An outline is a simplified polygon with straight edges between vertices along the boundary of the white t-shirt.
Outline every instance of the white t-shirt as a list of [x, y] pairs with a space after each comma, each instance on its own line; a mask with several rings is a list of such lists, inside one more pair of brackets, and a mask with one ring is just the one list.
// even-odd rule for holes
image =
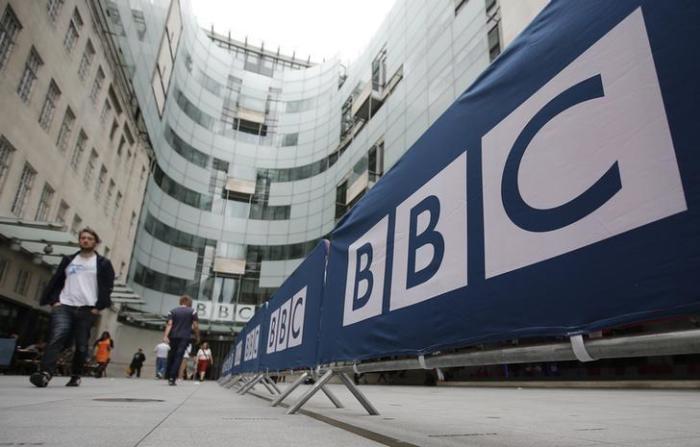
[[197, 359], [200, 360], [211, 360], [211, 350], [207, 348], [208, 349], [199, 349], [197, 355]]
[[163, 343], [158, 344], [155, 348], [156, 357], [161, 358], [167, 358], [168, 356], [168, 352], [169, 352], [171, 348], [170, 347], [167, 343], [161, 342]]
[[98, 255], [94, 254], [88, 258], [83, 258], [80, 254], [75, 257], [65, 270], [66, 278], [64, 287], [60, 295], [60, 303], [65, 305], [76, 306], [95, 306], [97, 299], [97, 269], [96, 264]]

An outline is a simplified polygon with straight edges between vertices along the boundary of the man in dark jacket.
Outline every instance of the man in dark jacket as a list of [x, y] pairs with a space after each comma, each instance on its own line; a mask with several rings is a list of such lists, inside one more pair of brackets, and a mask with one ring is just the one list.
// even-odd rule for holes
[[129, 368], [129, 372], [128, 377], [132, 377], [135, 372], [138, 379], [140, 377], [141, 371], [144, 361], [145, 363], [146, 358], [142, 348], [140, 346], [137, 352], [133, 356]]
[[111, 262], [94, 251], [101, 240], [95, 231], [89, 228], [84, 228], [79, 233], [79, 241], [80, 251], [70, 256], [64, 257], [47, 286], [39, 304], [52, 306], [49, 343], [41, 362], [40, 370], [31, 375], [30, 382], [38, 387], [47, 387], [55, 370], [59, 355], [67, 343], [74, 339], [75, 349], [72, 364], [71, 379], [65, 386], [79, 386], [84, 363], [89, 355], [88, 342], [90, 331], [101, 310], [111, 305], [111, 292], [113, 288], [115, 274]]

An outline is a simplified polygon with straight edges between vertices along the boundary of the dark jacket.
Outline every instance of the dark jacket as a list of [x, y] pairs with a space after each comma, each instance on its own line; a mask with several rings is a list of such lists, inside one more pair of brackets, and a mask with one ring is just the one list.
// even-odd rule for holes
[[[96, 304], [96, 308], [101, 310], [111, 305], [111, 293], [113, 288], [115, 275], [111, 262], [106, 258], [97, 253], [96, 269], [97, 267], [97, 283], [98, 295]], [[51, 305], [59, 301], [60, 294], [64, 287], [66, 278], [65, 271], [68, 266], [79, 253], [79, 251], [71, 255], [63, 257], [58, 267], [45, 289], [40, 302], [41, 305]]]

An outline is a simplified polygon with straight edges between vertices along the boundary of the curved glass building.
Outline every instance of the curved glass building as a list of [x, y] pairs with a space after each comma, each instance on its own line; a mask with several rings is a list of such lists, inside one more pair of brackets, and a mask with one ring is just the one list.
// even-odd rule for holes
[[282, 54], [276, 49], [252, 46], [198, 27], [188, 0], [100, 1], [101, 8], [119, 44], [120, 58], [130, 74], [156, 157], [148, 184], [129, 275], [130, 286], [145, 298], [144, 311], [162, 315], [175, 305], [183, 292], [197, 300], [203, 316], [222, 325], [220, 331], [245, 322], [256, 305], [264, 303], [319, 239], [329, 234], [339, 218], [386, 172], [476, 77], [546, 2], [542, 1], [450, 0], [435, 1], [417, 0], [397, 2], [362, 55], [347, 68], [336, 59], [319, 64]]

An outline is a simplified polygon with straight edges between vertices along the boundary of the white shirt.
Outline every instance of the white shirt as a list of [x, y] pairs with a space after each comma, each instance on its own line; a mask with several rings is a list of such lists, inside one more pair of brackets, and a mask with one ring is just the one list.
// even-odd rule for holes
[[211, 360], [211, 350], [207, 348], [208, 349], [199, 349], [197, 355], [197, 359], [200, 360]]
[[171, 348], [170, 347], [167, 343], [163, 342], [162, 342], [156, 346], [154, 350], [155, 353], [157, 358], [167, 358], [169, 352]]
[[87, 258], [83, 258], [80, 254], [75, 257], [65, 270], [66, 277], [65, 284], [59, 299], [61, 304], [73, 306], [95, 306], [97, 299], [97, 255], [93, 253], [91, 257]]

